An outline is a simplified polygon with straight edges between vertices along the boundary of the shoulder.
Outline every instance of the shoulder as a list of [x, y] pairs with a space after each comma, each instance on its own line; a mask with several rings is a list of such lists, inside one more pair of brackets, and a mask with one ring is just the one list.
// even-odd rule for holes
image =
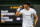
[[35, 9], [31, 8], [29, 8], [33, 11], [35, 11]]
[[35, 9], [31, 8], [31, 12], [36, 13]]

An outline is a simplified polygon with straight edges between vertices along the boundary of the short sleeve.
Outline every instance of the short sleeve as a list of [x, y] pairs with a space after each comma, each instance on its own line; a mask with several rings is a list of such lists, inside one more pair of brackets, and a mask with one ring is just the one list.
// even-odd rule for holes
[[33, 14], [36, 14], [36, 12], [37, 11], [33, 10]]

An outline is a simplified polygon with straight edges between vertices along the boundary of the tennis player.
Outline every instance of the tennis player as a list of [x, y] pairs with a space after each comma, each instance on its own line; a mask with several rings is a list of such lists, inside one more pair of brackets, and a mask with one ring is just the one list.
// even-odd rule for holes
[[30, 16], [33, 14], [35, 18], [35, 26], [38, 20], [38, 17], [35, 10], [32, 8], [30, 8], [30, 2], [24, 2], [24, 9], [20, 11], [18, 10], [20, 12], [16, 12], [16, 16], [18, 16], [22, 14], [23, 16], [23, 18], [22, 27], [33, 27], [33, 18]]

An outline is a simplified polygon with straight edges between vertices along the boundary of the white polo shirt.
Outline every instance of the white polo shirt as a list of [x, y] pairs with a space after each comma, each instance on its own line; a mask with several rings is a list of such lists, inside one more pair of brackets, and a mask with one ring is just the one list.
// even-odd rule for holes
[[23, 17], [23, 24], [26, 25], [24, 24], [28, 25], [32, 25], [33, 23], [33, 18], [31, 16], [32, 14], [36, 14], [36, 11], [32, 8], [31, 8], [28, 10], [24, 9], [19, 12], [22, 13]]

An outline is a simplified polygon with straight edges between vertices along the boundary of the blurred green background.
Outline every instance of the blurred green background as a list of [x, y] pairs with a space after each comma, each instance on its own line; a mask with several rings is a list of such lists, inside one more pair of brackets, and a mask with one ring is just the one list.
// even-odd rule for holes
[[[23, 1], [30, 1], [31, 3], [31, 7], [35, 9], [37, 11], [38, 19], [39, 19], [37, 23], [36, 27], [40, 27], [40, 0], [0, 0], [0, 9], [7, 8], [2, 6], [10, 6], [8, 7], [13, 6], [18, 6], [23, 5]], [[11, 25], [7, 26], [4, 25], [4, 27], [22, 27], [20, 25], [18, 26], [19, 25], [15, 26], [11, 26], [13, 25], [9, 26]], [[9, 10], [9, 9], [8, 8], [8, 10]], [[0, 25], [0, 27], [1, 27], [1, 26]]]

